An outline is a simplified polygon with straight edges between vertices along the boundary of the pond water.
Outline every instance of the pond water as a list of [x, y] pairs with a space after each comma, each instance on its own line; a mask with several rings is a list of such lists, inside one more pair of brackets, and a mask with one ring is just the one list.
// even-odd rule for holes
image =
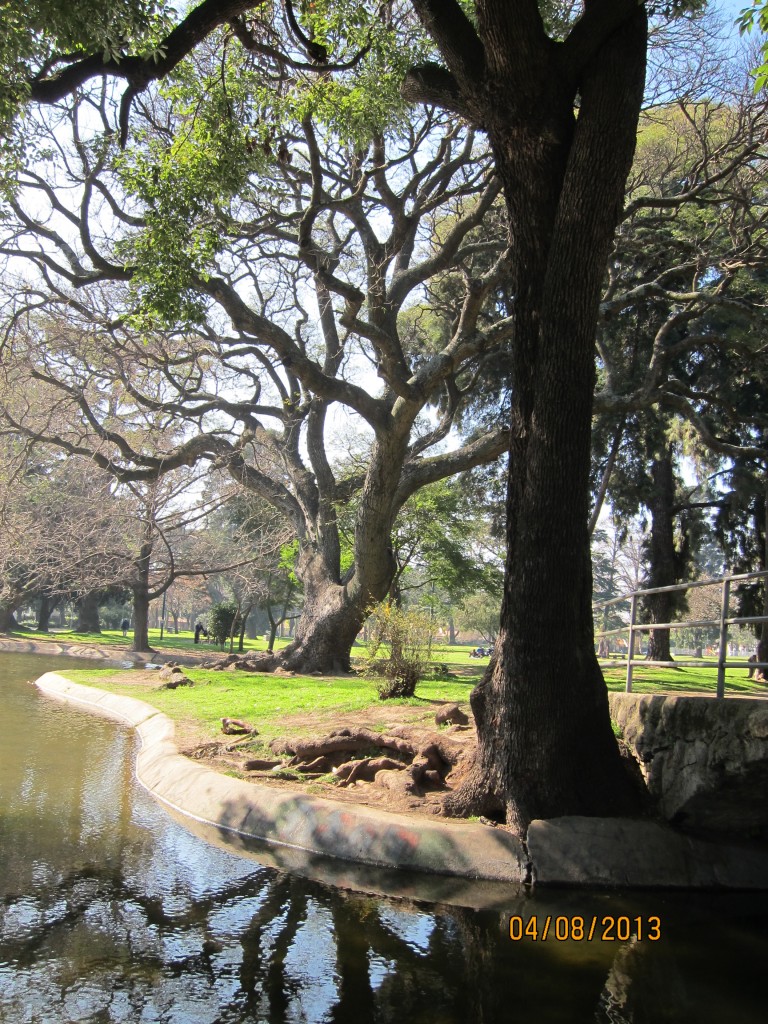
[[[270, 853], [254, 847], [237, 855], [226, 848], [227, 837], [210, 833], [210, 843], [175, 820], [133, 781], [134, 736], [123, 728], [42, 697], [28, 681], [52, 668], [75, 667], [72, 660], [0, 654], [0, 1020], [5, 1024], [54, 1024], [117, 1022], [160, 1024], [226, 1024], [261, 1022], [452, 1024], [511, 1022], [756, 1022], [766, 1020], [765, 966], [768, 962], [768, 895], [614, 894], [507, 890], [499, 886], [464, 887], [460, 906], [388, 897], [327, 884], [323, 865], [305, 866], [316, 878], [263, 865]], [[542, 929], [548, 915], [569, 938], [510, 938], [510, 916], [515, 932], [535, 918]], [[592, 940], [574, 940], [579, 918], [599, 921]], [[368, 873], [369, 889], [388, 890], [387, 876]], [[639, 918], [641, 937], [626, 938], [627, 919], [636, 933]], [[653, 918], [659, 918], [660, 939], [652, 942]], [[614, 933], [613, 941], [599, 941], [605, 931]]]

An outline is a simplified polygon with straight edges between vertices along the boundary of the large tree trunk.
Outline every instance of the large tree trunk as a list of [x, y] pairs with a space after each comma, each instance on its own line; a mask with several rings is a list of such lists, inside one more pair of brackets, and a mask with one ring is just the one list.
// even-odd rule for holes
[[[623, 766], [611, 728], [605, 684], [595, 657], [591, 604], [592, 580], [588, 529], [591, 428], [595, 356], [594, 343], [600, 287], [632, 157], [643, 86], [646, 24], [640, 9], [596, 52], [580, 83], [580, 111], [573, 123], [573, 94], [547, 78], [547, 69], [528, 68], [533, 92], [524, 122], [503, 109], [506, 95], [520, 108], [519, 88], [527, 88], [518, 70], [510, 68], [510, 81], [493, 92], [498, 111], [488, 128], [509, 209], [516, 326], [511, 358], [513, 400], [507, 508], [507, 557], [500, 631], [491, 665], [471, 699], [478, 729], [477, 758], [463, 785], [445, 804], [449, 813], [488, 813], [504, 819], [522, 836], [531, 820], [569, 814], [614, 815], [637, 811], [639, 799]], [[487, 33], [486, 49], [507, 44], [507, 35]], [[495, 67], [506, 67], [503, 51], [487, 57]]]
[[351, 671], [351, 649], [367, 615], [367, 608], [355, 605], [345, 599], [344, 588], [329, 583], [324, 589], [315, 588], [310, 605], [305, 598], [304, 610], [297, 626], [295, 639], [280, 655], [281, 663], [288, 669], [304, 672], [345, 673]]
[[132, 589], [133, 621], [133, 640], [129, 649], [139, 653], [152, 653], [148, 638], [150, 602], [147, 588], [135, 585]]
[[[651, 533], [649, 557], [650, 570], [648, 588], [664, 587], [676, 584], [678, 559], [674, 539], [674, 517], [673, 512], [675, 493], [674, 469], [671, 452], [668, 447], [660, 457], [654, 459], [651, 467], [652, 495], [650, 500], [651, 522]], [[677, 592], [667, 592], [648, 596], [647, 602], [650, 613], [650, 622], [671, 622], [677, 603]], [[669, 628], [650, 631], [646, 659], [653, 661], [672, 661]]]
[[37, 621], [36, 631], [48, 634], [51, 616], [56, 608], [61, 599], [57, 597], [51, 597], [47, 594], [43, 593], [40, 598]]
[[99, 614], [99, 593], [91, 592], [78, 597], [75, 603], [77, 614], [77, 621], [73, 633], [101, 633]]
[[346, 586], [335, 581], [328, 573], [324, 558], [315, 553], [305, 552], [299, 570], [304, 587], [304, 605], [296, 627], [295, 639], [279, 655], [280, 663], [293, 671], [333, 673], [351, 671], [351, 648], [369, 612], [372, 601], [369, 591], [356, 586]]
[[0, 632], [5, 633], [10, 633], [18, 629], [18, 623], [15, 617], [15, 605], [0, 603]]
[[334, 513], [320, 514], [314, 526], [315, 536], [304, 540], [296, 571], [304, 587], [304, 603], [292, 643], [278, 655], [279, 663], [292, 671], [329, 673], [350, 671], [351, 648], [373, 605], [386, 597], [396, 571], [396, 564], [391, 545], [391, 529], [398, 507], [397, 489], [410, 431], [410, 423], [404, 421], [390, 436], [379, 438], [374, 445], [369, 468], [361, 493], [355, 523], [355, 565], [343, 578], [340, 569], [340, 548]]

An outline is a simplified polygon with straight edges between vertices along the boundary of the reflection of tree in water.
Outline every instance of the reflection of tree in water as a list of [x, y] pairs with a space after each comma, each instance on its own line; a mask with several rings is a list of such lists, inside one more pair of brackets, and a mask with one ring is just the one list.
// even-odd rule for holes
[[692, 1010], [685, 985], [674, 958], [669, 955], [669, 950], [633, 939], [619, 948], [602, 992], [595, 1018], [596, 1024], [675, 1024], [697, 1019]]
[[[282, 1024], [302, 1019], [347, 1024], [369, 1021], [378, 1024], [489, 1024], [516, 1019], [525, 1006], [537, 1021], [592, 1021], [609, 964], [605, 956], [573, 956], [563, 961], [555, 944], [512, 944], [507, 937], [508, 916], [456, 907], [422, 909], [411, 904], [348, 893], [288, 875], [271, 883], [270, 893], [242, 939], [244, 950], [241, 980], [248, 1008], [256, 1019]], [[331, 1004], [313, 1003], [307, 990], [302, 991], [286, 955], [295, 943], [302, 944], [304, 931], [319, 906], [326, 913], [328, 924], [323, 941], [333, 954], [313, 963], [317, 974], [325, 972], [334, 992]]]
[[12, 967], [14, 983], [0, 997], [0, 1019], [6, 1007], [9, 1020], [38, 1019], [126, 1021], [145, 1019], [148, 1011], [157, 1023], [267, 1021], [271, 1024], [300, 1021], [454, 1024], [508, 1020], [511, 1004], [510, 967], [516, 959], [531, 961], [518, 976], [523, 988], [534, 972], [532, 951], [509, 952], [505, 919], [458, 908], [423, 909], [408, 903], [351, 894], [292, 875], [263, 870], [194, 897], [173, 884], [160, 895], [148, 895], [115, 869], [90, 867], [62, 878], [39, 897], [8, 898], [4, 918], [10, 927], [0, 930], [0, 961]]
[[768, 934], [764, 926], [768, 917], [768, 902], [765, 893], [716, 893], [711, 891], [703, 894], [681, 893], [675, 897], [663, 895], [662, 938], [657, 942], [633, 939], [617, 948], [601, 994], [593, 1024], [718, 1024], [722, 1021], [737, 1021], [741, 1024], [764, 1024], [766, 1019], [765, 998], [765, 964], [768, 960]]
[[[76, 1003], [77, 1019], [141, 1020], [150, 1006], [155, 1021], [215, 1022], [260, 1021], [279, 1024], [303, 1020], [349, 1024], [369, 1021], [378, 1024], [460, 1024], [505, 1021], [519, 999], [546, 1011], [538, 1019], [555, 1020], [537, 996], [532, 1004], [525, 994], [535, 992], [544, 968], [549, 1003], [558, 989], [557, 1003], [594, 1011], [606, 971], [575, 965], [563, 972], [543, 947], [513, 945], [506, 937], [506, 917], [459, 908], [422, 909], [411, 904], [349, 893], [290, 874], [262, 870], [194, 897], [173, 884], [161, 895], [148, 895], [114, 869], [90, 867], [64, 877], [31, 906], [30, 897], [7, 900], [6, 920], [16, 917], [23, 925], [0, 941], [0, 960], [11, 965], [18, 981], [13, 1007], [34, 1015], [35, 1006], [64, 1021]], [[570, 1020], [589, 1019], [576, 1011]]]
[[[333, 988], [333, 1000], [324, 1019], [340, 1024], [355, 1021], [397, 1022], [482, 1020], [468, 1013], [471, 997], [483, 985], [467, 985], [467, 953], [449, 919], [410, 911], [404, 905], [336, 890], [292, 876], [283, 876], [271, 884], [271, 894], [254, 917], [243, 941], [244, 953], [241, 979], [250, 1010], [277, 1024], [298, 1019], [300, 1004], [310, 1021], [320, 1019], [302, 999], [287, 964], [287, 953], [295, 942], [300, 942], [311, 913], [323, 909], [330, 925], [322, 940], [334, 951], [326, 963], [316, 962], [317, 971], [328, 970]], [[410, 938], [396, 932], [401, 920], [407, 933], [408, 915], [414, 919], [416, 935]], [[381, 907], [395, 918], [394, 925], [382, 918]]]
[[[0, 919], [0, 1020], [154, 1021], [158, 1024], [290, 1024], [301, 1021], [334, 1024], [487, 1024], [528, 1019], [547, 1023], [656, 1024], [695, 1019], [702, 1000], [691, 1002], [689, 988], [698, 954], [680, 962], [665, 944], [596, 945], [509, 941], [508, 914], [451, 907], [432, 907], [351, 893], [281, 872], [257, 868], [220, 884], [213, 861], [208, 885], [196, 891], [169, 869], [168, 884], [159, 895], [147, 893], [129, 872], [93, 866], [67, 875], [40, 897], [7, 897]], [[537, 905], [532, 902], [515, 910], [529, 916]]]
[[[184, 901], [184, 909], [169, 909], [168, 900], [175, 894], [149, 895], [130, 883], [113, 867], [89, 866], [59, 878], [34, 895], [6, 896], [0, 917], [0, 964], [9, 968], [0, 987], [0, 1020], [139, 1020], [149, 1001], [168, 1012], [178, 1001], [179, 991], [194, 977], [203, 987], [214, 991], [219, 980], [211, 957], [218, 945], [207, 936], [207, 921], [214, 910], [254, 894], [254, 873], [212, 893]], [[173, 1020], [196, 1020], [194, 1014], [186, 1017], [173, 1014]], [[157, 1013], [158, 1024], [169, 1017]]]

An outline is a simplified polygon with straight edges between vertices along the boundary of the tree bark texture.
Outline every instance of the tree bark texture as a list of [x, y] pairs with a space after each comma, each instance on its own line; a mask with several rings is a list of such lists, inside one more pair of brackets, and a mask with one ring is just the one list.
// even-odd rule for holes
[[351, 671], [350, 655], [352, 646], [369, 612], [375, 598], [373, 593], [363, 588], [346, 586], [334, 579], [322, 558], [316, 555], [304, 554], [299, 572], [305, 589], [305, 599], [293, 642], [280, 653], [280, 663], [292, 671], [333, 673]]
[[130, 650], [141, 653], [152, 652], [148, 637], [150, 601], [147, 589], [141, 586], [134, 586], [132, 590], [133, 622], [133, 639]]
[[483, 813], [497, 815], [522, 836], [531, 820], [567, 814], [614, 815], [636, 811], [639, 800], [623, 767], [610, 724], [606, 688], [595, 655], [591, 603], [591, 565], [588, 529], [591, 428], [595, 365], [595, 330], [600, 288], [633, 154], [643, 86], [647, 26], [643, 11], [637, 8], [602, 43], [583, 68], [575, 91], [546, 60], [547, 48], [535, 46], [540, 30], [499, 3], [483, 3], [479, 27], [494, 88], [487, 91], [486, 122], [508, 206], [516, 325], [511, 358], [513, 393], [507, 508], [508, 549], [500, 631], [491, 665], [471, 698], [478, 729], [477, 759], [464, 785], [445, 804], [449, 813]]
[[[649, 556], [650, 572], [648, 584], [649, 588], [671, 586], [678, 582], [678, 558], [674, 538], [674, 509], [675, 491], [674, 470], [671, 451], [667, 447], [663, 453], [654, 459], [651, 468], [652, 489], [649, 503], [651, 514], [651, 532]], [[651, 622], [671, 622], [679, 599], [678, 592], [667, 592], [648, 596], [647, 602]], [[650, 631], [647, 649], [647, 661], [672, 661], [669, 628]]]
[[152, 551], [151, 524], [146, 527], [147, 538], [140, 547], [138, 556], [135, 560], [136, 576], [131, 586], [133, 611], [133, 640], [130, 650], [140, 653], [152, 652], [148, 637], [149, 624], [150, 598], [150, 563]]

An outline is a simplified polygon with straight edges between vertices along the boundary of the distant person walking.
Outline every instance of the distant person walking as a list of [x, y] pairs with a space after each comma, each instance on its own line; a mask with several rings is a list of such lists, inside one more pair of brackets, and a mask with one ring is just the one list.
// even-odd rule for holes
[[124, 637], [128, 637], [127, 636], [130, 624], [129, 620], [126, 618], [124, 618], [121, 623], [121, 627], [122, 631]]

